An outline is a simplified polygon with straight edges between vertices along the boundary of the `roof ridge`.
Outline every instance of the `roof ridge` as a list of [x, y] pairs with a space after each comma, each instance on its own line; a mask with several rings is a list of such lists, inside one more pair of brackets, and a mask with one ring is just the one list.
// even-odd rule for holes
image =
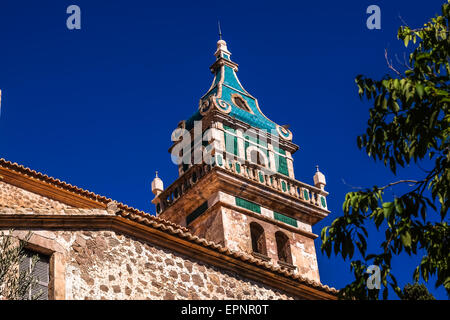
[[111, 202], [115, 202], [120, 209], [138, 214], [163, 223], [184, 230], [182, 231], [187, 231], [188, 229], [175, 223], [158, 217], [139, 209], [137, 209], [121, 202], [106, 197], [85, 189], [78, 187], [54, 177], [49, 176], [45, 174], [14, 162], [9, 161], [3, 158], [0, 158], [0, 167], [4, 167], [13, 170], [22, 174], [28, 175], [52, 185], [88, 198], [97, 202], [104, 204], [106, 209], [106, 205]]

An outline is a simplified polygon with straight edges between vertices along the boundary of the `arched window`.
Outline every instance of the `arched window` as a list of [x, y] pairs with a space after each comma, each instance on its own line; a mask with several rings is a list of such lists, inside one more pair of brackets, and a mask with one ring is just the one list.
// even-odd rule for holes
[[247, 160], [251, 163], [263, 166], [264, 167], [268, 167], [268, 161], [267, 157], [262, 150], [255, 146], [250, 146], [246, 148]]
[[250, 224], [250, 230], [251, 234], [252, 248], [253, 252], [258, 253], [263, 255], [267, 255], [266, 244], [266, 242], [264, 230], [258, 223], [253, 222], [251, 223]]
[[260, 151], [256, 150], [252, 150], [250, 153], [250, 160], [252, 163], [260, 165], [265, 166], [265, 160], [262, 156]]
[[290, 246], [289, 239], [283, 232], [279, 231], [278, 230], [275, 234], [278, 256], [279, 261], [286, 262], [284, 263], [292, 264], [292, 258]]

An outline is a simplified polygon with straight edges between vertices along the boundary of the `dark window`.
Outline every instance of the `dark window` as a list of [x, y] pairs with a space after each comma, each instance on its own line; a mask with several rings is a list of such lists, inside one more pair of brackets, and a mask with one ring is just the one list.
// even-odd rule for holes
[[266, 242], [264, 230], [260, 225], [254, 222], [253, 221], [250, 225], [251, 236], [252, 244], [252, 251], [263, 255], [267, 255], [266, 244]]
[[203, 204], [198, 207], [191, 213], [186, 217], [186, 225], [188, 225], [191, 223], [201, 215], [208, 209], [208, 203], [206, 200]]
[[19, 270], [21, 272], [25, 272], [30, 273], [32, 265], [32, 257], [36, 255], [39, 257], [35, 265], [34, 270], [32, 270], [32, 275], [37, 279], [37, 283], [29, 289], [25, 295], [24, 299], [30, 300], [31, 297], [39, 295], [38, 300], [48, 300], [49, 271], [49, 257], [32, 251], [25, 248], [24, 252], [26, 256], [20, 265]]
[[277, 245], [278, 259], [283, 262], [290, 264], [292, 264], [292, 259], [290, 246], [289, 242], [289, 238], [282, 232], [279, 231], [275, 233], [275, 236]]
[[247, 111], [247, 112], [251, 112], [250, 108], [248, 106], [244, 100], [243, 99], [243, 98], [237, 96], [233, 98], [233, 100], [234, 104], [241, 109]]

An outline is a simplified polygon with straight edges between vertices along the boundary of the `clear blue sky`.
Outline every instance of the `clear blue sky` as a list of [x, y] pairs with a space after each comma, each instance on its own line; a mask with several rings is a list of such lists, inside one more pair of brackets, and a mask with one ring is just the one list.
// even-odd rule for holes
[[[157, 169], [167, 186], [177, 177], [177, 170], [169, 158], [170, 134], [180, 120], [186, 119], [198, 108], [198, 99], [209, 89], [212, 79], [209, 67], [212, 63], [217, 39], [217, 19], [221, 20], [224, 37], [240, 69], [238, 75], [245, 88], [258, 99], [262, 110], [268, 117], [280, 124], [288, 123], [300, 150], [293, 156], [297, 179], [311, 184], [316, 163], [325, 174], [328, 182], [330, 216], [313, 228], [316, 233], [342, 213], [343, 196], [354, 186], [384, 185], [395, 178], [380, 164], [375, 163], [356, 147], [356, 136], [364, 131], [370, 105], [359, 100], [353, 78], [360, 73], [379, 79], [388, 71], [384, 58], [384, 49], [388, 48], [391, 55], [407, 52], [396, 38], [401, 16], [410, 26], [420, 26], [439, 11], [444, 0], [346, 1], [157, 1], [118, 1], [46, 0], [35, 1], [1, 0], [0, 5], [0, 88], [4, 92], [0, 122], [0, 156], [81, 187], [112, 198], [148, 212], [154, 212], [150, 184]], [[339, 288], [351, 279], [348, 264], [338, 257], [329, 259], [320, 253], [320, 238], [316, 243], [322, 283]], [[411, 281], [410, 275], [418, 259], [403, 256], [393, 262], [401, 285]], [[81, 7], [81, 30], [69, 31], [66, 27], [66, 8], [73, 3]], [[373, 3], [381, 7], [381, 30], [367, 30], [366, 25], [366, 8]], [[436, 297], [446, 300], [445, 290], [433, 288], [433, 282], [427, 286]], [[410, 169], [401, 171], [399, 177], [417, 177], [420, 171]], [[375, 245], [379, 239], [376, 234], [370, 244]]]

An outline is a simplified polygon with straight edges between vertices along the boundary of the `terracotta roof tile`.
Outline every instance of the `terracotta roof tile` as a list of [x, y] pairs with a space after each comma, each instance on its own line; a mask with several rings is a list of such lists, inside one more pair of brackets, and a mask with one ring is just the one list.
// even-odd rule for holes
[[138, 209], [129, 206], [123, 203], [115, 201], [110, 198], [96, 194], [96, 193], [74, 186], [66, 182], [52, 177], [19, 164], [8, 161], [3, 158], [0, 158], [0, 167], [3, 167], [44, 182], [52, 185], [67, 191], [69, 191], [95, 201], [106, 206], [109, 202], [115, 202], [119, 209], [158, 221], [168, 225], [171, 225], [188, 232], [188, 229], [172, 222], [155, 216]]

